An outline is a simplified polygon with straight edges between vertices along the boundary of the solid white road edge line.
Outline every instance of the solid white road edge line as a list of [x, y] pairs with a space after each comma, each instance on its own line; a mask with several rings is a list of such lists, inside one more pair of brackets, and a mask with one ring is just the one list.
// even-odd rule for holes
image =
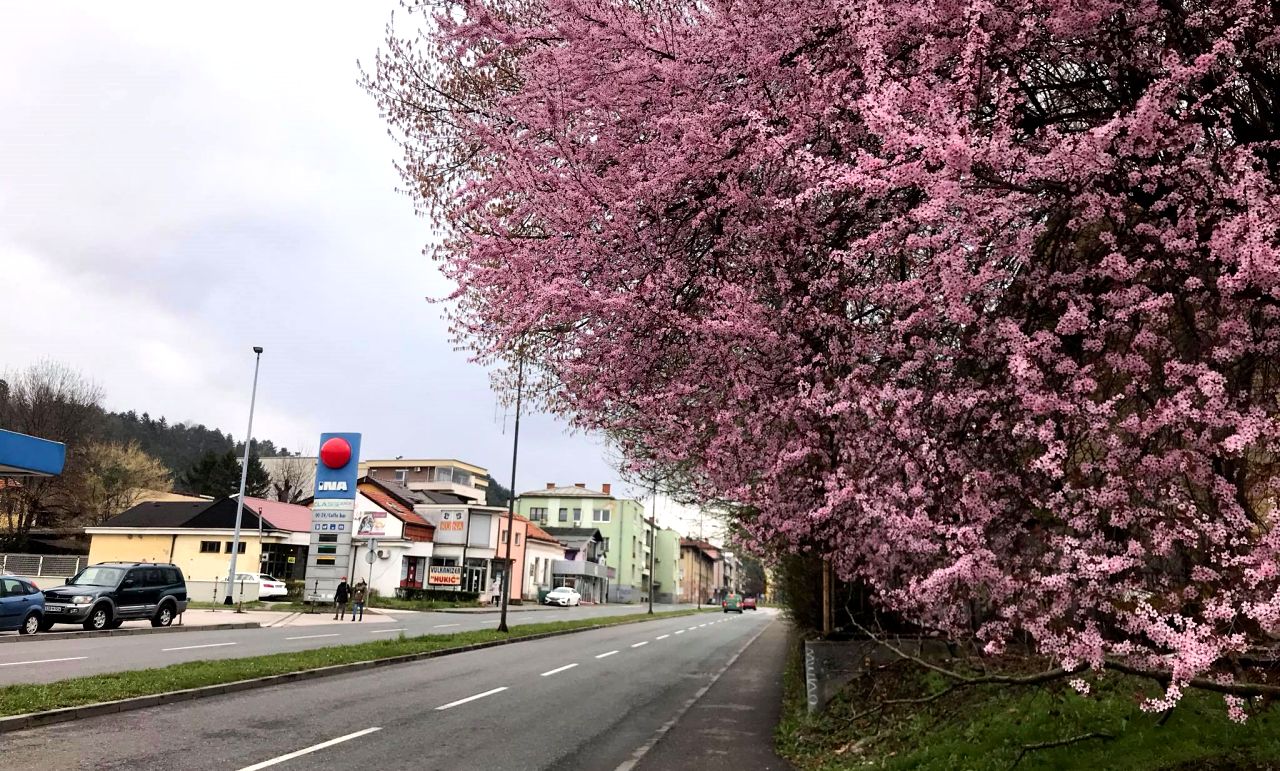
[[451, 624], [446, 624], [436, 625], [431, 628], [437, 628], [456, 627], [462, 625], [459, 623], [453, 623]]
[[629, 646], [632, 648], [637, 648], [648, 644], [648, 641], [641, 641]]
[[571, 669], [579, 665], [576, 663], [565, 665], [540, 674], [541, 677], [546, 677]]
[[507, 687], [500, 687], [478, 694], [445, 704], [435, 708], [438, 711], [447, 709], [467, 703], [507, 690]]
[[643, 758], [713, 686], [721, 677], [773, 622], [774, 618], [770, 620], [737, 651], [716, 674], [683, 705], [668, 722], [658, 729], [648, 742], [637, 749], [630, 758], [617, 766], [613, 771], [632, 771]]
[[288, 641], [293, 640], [299, 640], [323, 638], [339, 636], [339, 633], [330, 633], [326, 634], [319, 634], [290, 637], [284, 638]]
[[12, 662], [0, 663], [0, 666], [12, 666], [28, 664], [38, 664], [82, 660], [87, 659], [87, 656], [81, 656], [77, 657], [58, 658], [42, 660]]
[[401, 632], [405, 631], [405, 628], [396, 628], [392, 629], [387, 629], [371, 630], [370, 633], [373, 634], [384, 633], [397, 632]]
[[240, 771], [257, 771], [289, 760], [298, 757], [381, 730], [380, 726], [366, 729], [342, 736], [290, 753], [240, 769]]
[[187, 650], [227, 646], [236, 645], [236, 642], [225, 642], [223, 643], [205, 644], [162, 649], [162, 652], [178, 651]]
[[604, 653], [595, 656], [596, 659], [601, 659], [615, 654], [619, 652], [618, 650], [615, 650]]

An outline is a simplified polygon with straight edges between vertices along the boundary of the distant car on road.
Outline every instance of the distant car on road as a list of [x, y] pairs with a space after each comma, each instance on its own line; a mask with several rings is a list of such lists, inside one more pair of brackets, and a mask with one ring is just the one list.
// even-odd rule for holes
[[17, 630], [20, 634], [27, 635], [33, 634], [40, 630], [45, 611], [45, 604], [43, 595], [37, 587], [28, 581], [6, 574], [0, 578], [0, 630], [5, 631]]
[[744, 609], [757, 610], [757, 598], [754, 596], [747, 596], [742, 599], [741, 606]]
[[722, 602], [722, 608], [724, 613], [732, 612], [736, 612], [740, 614], [743, 612], [742, 601], [742, 596], [735, 594], [727, 594]]
[[581, 596], [576, 590], [570, 587], [565, 586], [556, 588], [549, 592], [545, 599], [546, 604], [565, 606], [576, 606], [580, 604]]
[[184, 576], [178, 566], [161, 563], [128, 563], [114, 562], [95, 565], [85, 568], [63, 586], [44, 591], [45, 613], [39, 628], [44, 631], [56, 624], [81, 624], [85, 630], [98, 631], [117, 628], [127, 619], [149, 619], [154, 627], [169, 627], [175, 617], [185, 611], [188, 599]]
[[267, 574], [249, 574], [238, 574], [233, 591], [237, 591], [240, 583], [250, 584], [255, 583], [259, 584], [258, 598], [265, 599], [287, 596], [287, 588], [284, 582], [278, 580]]

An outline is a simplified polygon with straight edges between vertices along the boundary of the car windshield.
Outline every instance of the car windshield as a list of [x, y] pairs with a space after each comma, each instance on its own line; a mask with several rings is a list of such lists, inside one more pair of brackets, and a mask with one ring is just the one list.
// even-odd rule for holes
[[100, 586], [117, 586], [123, 572], [117, 568], [95, 567], [89, 567], [77, 574], [67, 585]]

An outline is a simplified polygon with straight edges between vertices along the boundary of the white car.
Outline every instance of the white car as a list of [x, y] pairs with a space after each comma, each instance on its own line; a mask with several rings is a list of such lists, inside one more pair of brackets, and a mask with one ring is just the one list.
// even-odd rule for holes
[[581, 596], [574, 588], [563, 586], [554, 589], [548, 593], [545, 599], [546, 604], [565, 606], [575, 606], [580, 604]]
[[237, 574], [236, 584], [239, 585], [242, 581], [246, 584], [259, 583], [259, 599], [267, 599], [287, 596], [287, 588], [284, 582], [266, 574], [246, 574]]

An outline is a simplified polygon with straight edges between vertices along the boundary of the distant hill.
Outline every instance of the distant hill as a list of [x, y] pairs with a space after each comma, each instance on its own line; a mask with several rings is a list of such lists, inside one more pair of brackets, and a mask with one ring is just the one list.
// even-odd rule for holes
[[[192, 422], [169, 424], [164, 416], [154, 419], [146, 412], [140, 415], [131, 410], [126, 412], [103, 412], [100, 432], [103, 438], [121, 442], [136, 441], [143, 451], [162, 462], [172, 472], [175, 481], [209, 453], [223, 454], [231, 450], [243, 452], [243, 442], [235, 442], [230, 434]], [[286, 455], [290, 452], [284, 447], [278, 447], [270, 440], [253, 440], [253, 454], [259, 457]]]

